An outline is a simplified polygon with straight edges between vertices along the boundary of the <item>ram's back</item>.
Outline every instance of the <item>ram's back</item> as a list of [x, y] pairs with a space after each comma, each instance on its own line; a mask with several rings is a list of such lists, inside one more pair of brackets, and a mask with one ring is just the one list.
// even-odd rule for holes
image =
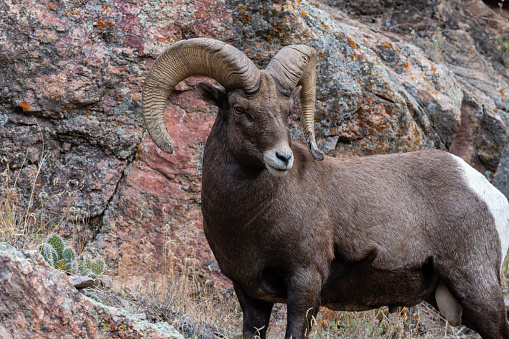
[[[465, 249], [472, 248], [470, 259], [468, 254], [460, 260], [476, 260], [481, 255], [499, 260], [507, 253], [509, 209], [507, 199], [486, 180], [483, 176], [460, 159], [448, 153], [436, 150], [424, 150], [417, 152], [350, 159], [339, 159], [327, 158], [325, 166], [330, 174], [330, 183], [325, 187], [335, 231], [335, 245], [347, 260], [357, 261], [376, 252], [375, 264], [380, 268], [417, 267], [427, 260], [451, 260], [451, 248]], [[476, 244], [489, 244], [486, 248], [476, 250]]]

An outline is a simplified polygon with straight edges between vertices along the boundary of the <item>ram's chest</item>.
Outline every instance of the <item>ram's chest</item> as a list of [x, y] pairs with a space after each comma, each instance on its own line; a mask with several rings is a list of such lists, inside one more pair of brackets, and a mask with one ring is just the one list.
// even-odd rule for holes
[[222, 204], [216, 204], [213, 210], [202, 208], [204, 220], [204, 230], [209, 244], [220, 266], [223, 273], [233, 279], [240, 275], [243, 277], [254, 275], [263, 268], [264, 263], [267, 259], [268, 252], [264, 250], [266, 241], [265, 239], [270, 233], [270, 224], [267, 220], [265, 223], [253, 219], [249, 220], [243, 217], [243, 211], [235, 212], [235, 204], [227, 206], [222, 206]]
[[[274, 298], [276, 294], [272, 292], [272, 289], [264, 285], [264, 272], [272, 259], [271, 256], [275, 254], [273, 250], [268, 250], [263, 241], [263, 234], [259, 234], [251, 229], [247, 229], [238, 224], [221, 224], [217, 220], [207, 221], [206, 212], [204, 216], [204, 227], [207, 239], [222, 272], [226, 276], [241, 286], [249, 294], [254, 297], [261, 298]], [[279, 285], [284, 284], [283, 279], [278, 279], [277, 284]]]
[[[205, 195], [202, 199], [202, 209], [204, 220], [204, 228], [207, 239], [223, 274], [242, 286], [245, 291], [251, 295], [261, 299], [280, 300], [285, 293], [282, 288], [286, 274], [283, 267], [291, 267], [293, 261], [302, 262], [308, 260], [309, 256], [306, 245], [306, 232], [302, 232], [304, 225], [297, 211], [293, 213], [284, 213], [284, 208], [278, 207], [266, 200], [255, 205], [250, 201], [250, 208], [245, 208], [246, 204], [242, 200], [235, 201], [226, 197], [219, 200], [209, 201], [209, 197]], [[291, 220], [293, 215], [296, 220]]]

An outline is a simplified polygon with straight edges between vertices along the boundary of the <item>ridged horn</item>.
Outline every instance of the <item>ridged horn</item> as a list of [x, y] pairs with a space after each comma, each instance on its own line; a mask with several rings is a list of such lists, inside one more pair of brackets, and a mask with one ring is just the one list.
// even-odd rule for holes
[[174, 88], [179, 82], [191, 76], [199, 75], [211, 77], [220, 83], [228, 91], [234, 89], [243, 89], [248, 93], [254, 93], [259, 89], [260, 72], [251, 60], [243, 53], [234, 47], [218, 40], [203, 38], [197, 38], [177, 42], [168, 48], [157, 58], [149, 72], [143, 88], [143, 101], [142, 108], [145, 124], [152, 139], [159, 148], [168, 153], [173, 153], [173, 142], [166, 128], [164, 121], [164, 113], [166, 102]]
[[279, 90], [284, 94], [289, 96], [294, 88], [300, 85], [302, 88], [300, 95], [300, 113], [306, 140], [311, 154], [315, 160], [322, 160], [324, 156], [323, 152], [317, 147], [315, 138], [314, 125], [314, 116], [316, 92], [316, 53], [314, 48], [303, 45], [291, 45], [285, 47], [279, 51], [269, 63], [265, 70], [273, 77]]

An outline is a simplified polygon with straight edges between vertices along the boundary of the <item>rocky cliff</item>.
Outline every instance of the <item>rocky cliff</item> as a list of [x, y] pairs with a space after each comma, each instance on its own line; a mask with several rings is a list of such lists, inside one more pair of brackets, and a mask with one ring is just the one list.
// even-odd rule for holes
[[[218, 0], [194, 1], [94, 0], [84, 1], [5, 0], [0, 3], [0, 166], [2, 190], [10, 189], [15, 178], [20, 204], [41, 206], [52, 215], [65, 217], [64, 227], [58, 232], [67, 237], [75, 236], [87, 245], [87, 249], [106, 257], [110, 274], [120, 279], [135, 279], [160, 273], [169, 252], [178, 259], [193, 253], [204, 267], [213, 267], [213, 258], [204, 238], [200, 210], [201, 154], [217, 110], [200, 100], [193, 89], [199, 78], [191, 78], [179, 84], [167, 107], [166, 122], [176, 145], [174, 154], [168, 155], [159, 150], [145, 133], [140, 112], [141, 91], [144, 79], [155, 58], [169, 45], [184, 38], [210, 37], [226, 41], [242, 50], [262, 68], [282, 46], [297, 43], [312, 45], [318, 51], [317, 80], [316, 127], [319, 146], [331, 156], [346, 157], [439, 148], [460, 156], [509, 193], [505, 175], [509, 167], [509, 154], [504, 154], [509, 106], [509, 46], [509, 21], [479, 0], [377, 1], [244, 1]], [[296, 139], [301, 137], [298, 116], [295, 111], [291, 116], [291, 132]]]

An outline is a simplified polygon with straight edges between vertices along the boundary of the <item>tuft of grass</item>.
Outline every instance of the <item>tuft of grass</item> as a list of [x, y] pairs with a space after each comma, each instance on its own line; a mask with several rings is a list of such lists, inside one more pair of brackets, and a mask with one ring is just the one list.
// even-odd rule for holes
[[504, 261], [502, 265], [502, 268], [501, 273], [502, 271], [501, 277], [501, 281], [502, 285], [509, 288], [509, 252], [508, 252]]
[[434, 38], [433, 45], [433, 52], [435, 56], [435, 63], [440, 64], [442, 56], [444, 52], [445, 48], [445, 40], [443, 36], [442, 31], [441, 29], [437, 27]]
[[[0, 241], [8, 243], [18, 249], [36, 249], [51, 235], [57, 234], [63, 230], [68, 230], [72, 234], [71, 247], [75, 249], [77, 254], [81, 253], [88, 238], [78, 235], [80, 229], [87, 229], [88, 219], [79, 217], [73, 206], [79, 192], [79, 187], [75, 191], [70, 188], [58, 194], [58, 199], [68, 201], [61, 211], [53, 211], [47, 206], [52, 197], [46, 191], [44, 187], [40, 182], [41, 175], [51, 153], [45, 153], [43, 144], [40, 158], [36, 165], [27, 164], [28, 155], [26, 154], [22, 163], [17, 169], [11, 169], [6, 158], [0, 160]], [[28, 184], [30, 188], [28, 192], [22, 190], [21, 187]]]
[[[0, 175], [0, 186], [2, 189], [0, 192], [0, 241], [6, 242], [19, 249], [33, 249], [43, 242], [47, 235], [55, 233], [63, 217], [59, 218], [52, 218], [44, 207], [44, 203], [35, 205], [36, 200], [44, 200], [46, 197], [44, 192], [36, 195], [36, 184], [42, 168], [48, 156], [43, 155], [35, 169], [33, 168], [31, 188], [28, 201], [24, 202], [22, 193], [19, 192], [18, 185], [22, 171], [11, 171], [6, 159], [1, 160], [5, 165], [5, 169]], [[26, 157], [21, 167], [23, 169], [26, 162]]]
[[162, 270], [161, 278], [139, 283], [133, 286], [117, 282], [113, 289], [125, 294], [121, 296], [136, 305], [136, 309], [146, 314], [150, 321], [165, 321], [171, 324], [187, 338], [242, 338], [242, 312], [232, 288], [217, 288], [206, 278], [209, 273], [200, 263], [198, 259], [192, 254], [185, 258], [179, 259], [175, 256], [176, 244], [167, 237], [165, 249], [165, 256], [166, 262]]

